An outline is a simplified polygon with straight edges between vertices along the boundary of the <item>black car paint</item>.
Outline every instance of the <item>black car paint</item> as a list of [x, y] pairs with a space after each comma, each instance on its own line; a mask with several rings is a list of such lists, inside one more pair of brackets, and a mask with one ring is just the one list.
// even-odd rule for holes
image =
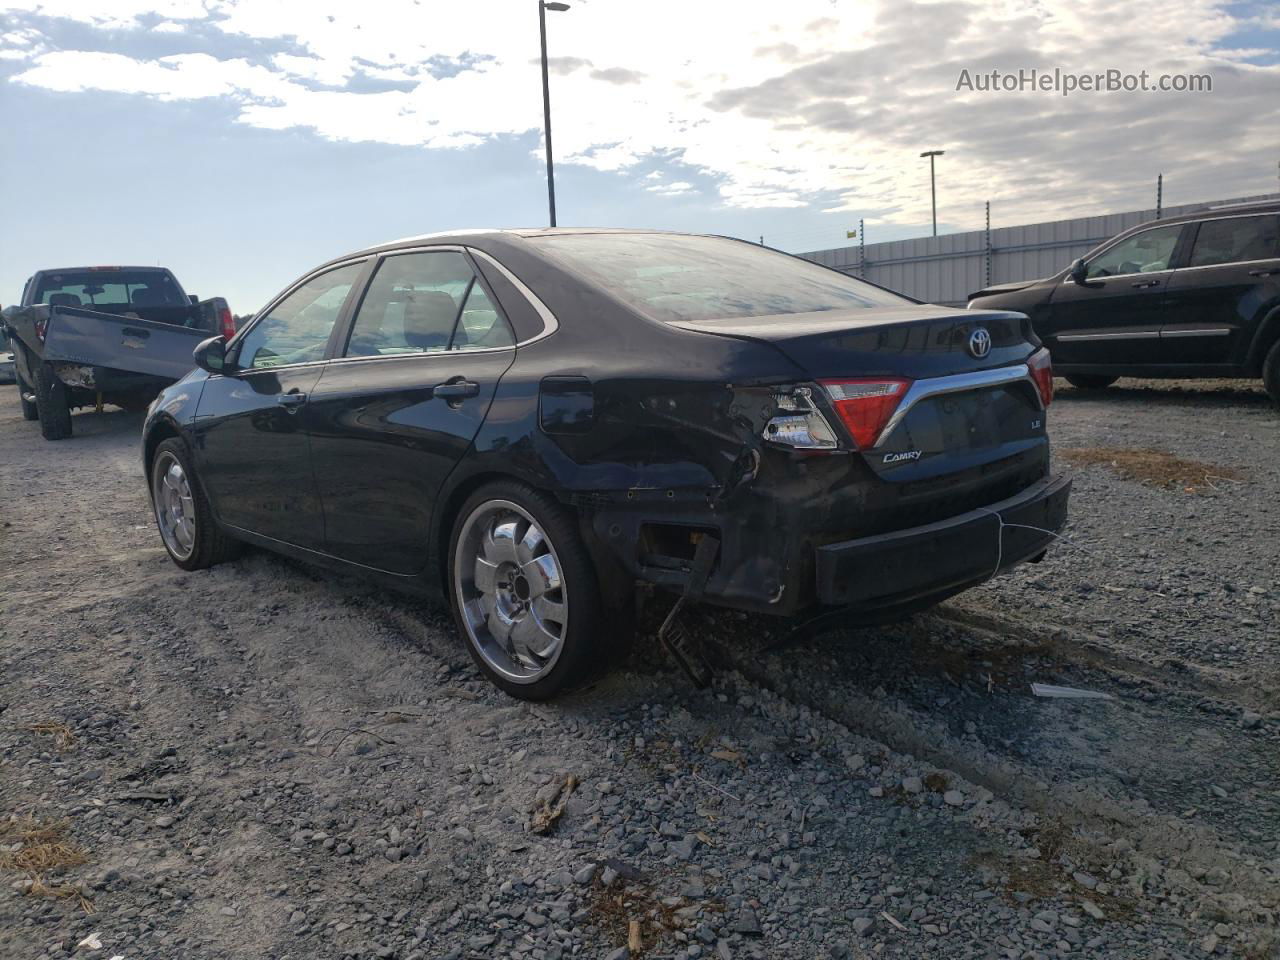
[[[1150, 377], [1258, 377], [1268, 351], [1280, 338], [1280, 258], [1191, 268], [1187, 265], [1200, 224], [1212, 219], [1280, 214], [1280, 203], [1267, 203], [1204, 211], [1140, 224], [1104, 242], [1081, 259], [1088, 261], [1118, 243], [1155, 226], [1181, 224], [1182, 231], [1168, 269], [1152, 275], [1134, 274], [1077, 284], [1071, 277], [1070, 267], [1046, 279], [988, 287], [969, 296], [970, 308], [1014, 310], [1028, 314], [1036, 331], [1053, 353], [1055, 373], [1067, 374], [1128, 375]], [[1134, 334], [1131, 340], [1120, 337], [1097, 341], [1060, 339], [1084, 331]], [[1203, 329], [1225, 331], [1207, 336], [1196, 333]]]
[[[967, 313], [908, 303], [891, 310], [677, 325], [642, 318], [601, 288], [575, 279], [521, 235], [494, 232], [390, 244], [319, 267], [411, 249], [465, 246], [521, 341], [515, 348], [397, 358], [331, 359], [340, 353], [361, 284], [352, 289], [330, 340], [328, 361], [287, 371], [215, 374], [196, 371], [162, 395], [144, 425], [144, 457], [167, 435], [187, 438], [216, 517], [243, 539], [322, 564], [365, 572], [384, 583], [438, 597], [444, 585], [447, 542], [454, 516], [465, 497], [486, 479], [515, 478], [578, 508], [581, 531], [603, 577], [681, 588], [688, 578], [688, 558], [646, 549], [655, 529], [715, 532], [721, 542], [719, 561], [706, 587], [706, 598], [747, 609], [787, 614], [816, 601], [814, 547], [944, 520], [1010, 498], [1048, 476], [1045, 423], [1023, 384], [985, 392], [983, 417], [928, 416], [922, 406], [906, 432], [960, 430], [989, 444], [983, 454], [944, 465], [933, 455], [887, 468], [882, 453], [784, 451], [762, 439], [777, 388], [835, 375], [928, 377], [957, 371], [957, 346], [979, 322], [991, 329], [995, 347], [982, 361], [963, 358], [964, 369], [987, 369], [1025, 361], [1039, 345], [1023, 317], [1005, 313]], [[435, 396], [433, 386], [463, 377], [480, 385], [479, 395], [457, 401]], [[545, 322], [515, 284], [523, 284], [553, 317], [574, 328], [538, 334]], [[305, 405], [286, 411], [276, 405], [291, 388], [310, 395]], [[915, 598], [911, 596], [864, 598], [876, 604]], [[934, 583], [935, 596], [963, 587]]]

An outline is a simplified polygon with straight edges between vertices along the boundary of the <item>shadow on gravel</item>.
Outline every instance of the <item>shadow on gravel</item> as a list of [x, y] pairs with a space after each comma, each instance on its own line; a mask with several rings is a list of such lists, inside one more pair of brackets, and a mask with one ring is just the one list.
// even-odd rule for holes
[[1194, 407], [1210, 409], [1249, 407], [1264, 409], [1276, 406], [1259, 384], [1250, 386], [1248, 381], [1233, 381], [1229, 384], [1218, 385], [1211, 381], [1172, 382], [1123, 380], [1103, 390], [1084, 390], [1065, 385], [1055, 393], [1055, 401], [1065, 402], [1096, 401], [1102, 400], [1117, 404], [1141, 404], [1145, 406], [1161, 403], [1182, 407]]

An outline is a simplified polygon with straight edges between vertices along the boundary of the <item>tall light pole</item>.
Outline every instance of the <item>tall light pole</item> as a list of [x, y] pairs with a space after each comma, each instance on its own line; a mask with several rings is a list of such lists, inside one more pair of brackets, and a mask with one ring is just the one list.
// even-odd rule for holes
[[937, 236], [936, 194], [935, 157], [943, 155], [946, 152], [942, 150], [933, 150], [920, 153], [921, 158], [928, 157], [930, 161], [932, 211], [933, 231], [933, 236]]
[[544, 106], [544, 133], [546, 153], [547, 181], [549, 208], [549, 225], [554, 228], [557, 224], [556, 215], [553, 164], [551, 120], [545, 12], [549, 10], [556, 12], [568, 11], [569, 7], [568, 3], [539, 1], [539, 19], [541, 46], [542, 85]]

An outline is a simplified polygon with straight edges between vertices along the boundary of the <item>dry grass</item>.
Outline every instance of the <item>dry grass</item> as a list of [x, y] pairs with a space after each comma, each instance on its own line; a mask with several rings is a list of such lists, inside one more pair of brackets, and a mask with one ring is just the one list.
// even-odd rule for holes
[[1240, 473], [1233, 468], [1181, 458], [1160, 450], [1101, 447], [1059, 449], [1059, 454], [1075, 466], [1106, 466], [1123, 479], [1166, 489], [1178, 489], [1188, 493], [1198, 493], [1209, 489], [1218, 490], [1244, 482]]
[[[631, 951], [630, 956], [635, 960], [646, 956], [648, 951], [662, 945], [670, 932], [684, 927], [672, 908], [657, 899], [647, 885], [634, 883], [625, 885], [620, 879], [607, 888], [597, 880], [594, 886], [594, 896], [588, 905], [592, 922], [604, 935], [610, 943], [619, 946], [633, 942], [632, 924], [637, 924], [641, 947]], [[720, 905], [714, 903], [705, 905], [710, 909], [717, 909]]]
[[84, 851], [64, 837], [68, 826], [67, 821], [41, 821], [29, 816], [0, 822], [0, 842], [7, 846], [19, 845], [15, 852], [0, 852], [0, 869], [19, 870], [35, 875], [48, 870], [78, 866], [89, 862]]
[[24, 891], [27, 896], [58, 899], [73, 902], [87, 914], [95, 912], [93, 906], [78, 885], [46, 882], [43, 872], [78, 866], [89, 862], [85, 851], [66, 839], [67, 821], [44, 821], [28, 816], [0, 820], [0, 845], [17, 849], [0, 851], [0, 869], [20, 871], [27, 873], [30, 882]]
[[95, 910], [91, 901], [87, 899], [79, 886], [68, 884], [48, 885], [38, 874], [31, 878], [31, 885], [26, 891], [28, 896], [74, 901], [86, 915], [94, 914]]
[[580, 782], [576, 776], [569, 774], [562, 778], [558, 784], [555, 794], [543, 803], [541, 807], [535, 810], [531, 818], [530, 831], [539, 834], [549, 834], [565, 811], [569, 798]]
[[75, 738], [72, 729], [64, 723], [58, 722], [41, 722], [43, 723], [28, 724], [21, 729], [41, 735], [53, 736], [56, 749], [61, 751], [69, 749], [75, 744]]

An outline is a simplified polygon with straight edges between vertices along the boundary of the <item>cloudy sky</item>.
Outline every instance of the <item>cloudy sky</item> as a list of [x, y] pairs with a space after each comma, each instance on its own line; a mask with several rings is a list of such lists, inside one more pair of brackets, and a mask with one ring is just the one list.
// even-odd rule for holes
[[[568, 12], [548, 14], [560, 225], [654, 226], [744, 235], [795, 251], [835, 246], [865, 217], [870, 243], [929, 231], [929, 179], [921, 149], [945, 149], [938, 167], [939, 232], [980, 227], [987, 199], [997, 226], [1153, 205], [1155, 174], [1164, 172], [1167, 204], [1276, 191], [1280, 153], [1280, 4], [1272, 0], [946, 0], [916, 4], [899, 0], [576, 0]], [[228, 296], [235, 312], [251, 312], [295, 276], [328, 257], [389, 238], [463, 226], [543, 225], [546, 218], [536, 0], [0, 0], [0, 108], [6, 139], [0, 154], [0, 302], [13, 302], [30, 271], [45, 266], [122, 261], [171, 265], [192, 293]], [[1079, 73], [1208, 74], [1212, 92], [1085, 92], [956, 90], [962, 76], [1033, 69]]]

